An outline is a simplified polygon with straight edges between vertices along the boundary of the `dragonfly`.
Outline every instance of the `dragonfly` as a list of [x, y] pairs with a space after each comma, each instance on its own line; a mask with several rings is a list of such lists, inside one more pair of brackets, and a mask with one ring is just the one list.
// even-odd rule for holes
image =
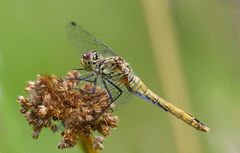
[[[170, 113], [183, 121], [196, 129], [204, 132], [208, 132], [209, 128], [203, 123], [188, 113], [170, 103], [159, 96], [149, 89], [144, 83], [133, 71], [129, 64], [112, 49], [96, 38], [91, 34], [75, 22], [71, 22], [67, 25], [66, 30], [67, 34], [70, 40], [76, 48], [80, 51], [81, 55], [81, 62], [82, 68], [77, 70], [82, 70], [87, 73], [79, 79], [92, 82], [95, 88], [99, 81], [104, 89], [105, 89], [108, 94], [111, 101], [110, 104], [114, 104], [116, 101], [120, 101], [126, 98], [120, 98], [129, 93], [136, 96], [142, 99], [155, 105], [165, 111]], [[95, 90], [93, 87], [93, 93]]]

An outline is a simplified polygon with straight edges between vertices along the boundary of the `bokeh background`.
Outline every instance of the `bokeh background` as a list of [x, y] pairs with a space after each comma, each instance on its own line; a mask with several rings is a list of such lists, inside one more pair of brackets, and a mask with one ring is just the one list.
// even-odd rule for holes
[[211, 128], [209, 133], [200, 132], [190, 127], [174, 117], [154, 106], [135, 97], [126, 104], [122, 105], [116, 113], [121, 121], [118, 129], [112, 131], [112, 135], [106, 139], [104, 153], [215, 153], [240, 153], [240, 69], [240, 53], [239, 49], [240, 31], [240, 0], [205, 0], [185, 1], [163, 0], [44, 0], [37, 1], [27, 0], [0, 0], [0, 153], [73, 153], [80, 152], [78, 147], [59, 151], [56, 147], [61, 140], [60, 133], [54, 134], [49, 130], [43, 130], [38, 140], [32, 140], [31, 135], [32, 130], [19, 112], [19, 106], [16, 101], [17, 95], [24, 95], [24, 88], [28, 80], [35, 80], [37, 74], [54, 74], [62, 77], [68, 70], [79, 67], [79, 54], [74, 48], [66, 36], [65, 27], [69, 21], [75, 20], [97, 37], [115, 49], [117, 53], [129, 62], [137, 74], [152, 90], [181, 108], [193, 114]]

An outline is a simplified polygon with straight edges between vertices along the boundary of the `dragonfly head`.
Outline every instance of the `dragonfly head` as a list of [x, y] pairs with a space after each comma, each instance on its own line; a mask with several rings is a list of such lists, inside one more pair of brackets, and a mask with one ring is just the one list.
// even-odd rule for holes
[[96, 67], [96, 65], [99, 60], [99, 54], [95, 51], [87, 51], [89, 52], [84, 53], [81, 59], [81, 63], [84, 68], [88, 71], [91, 71], [95, 69]]

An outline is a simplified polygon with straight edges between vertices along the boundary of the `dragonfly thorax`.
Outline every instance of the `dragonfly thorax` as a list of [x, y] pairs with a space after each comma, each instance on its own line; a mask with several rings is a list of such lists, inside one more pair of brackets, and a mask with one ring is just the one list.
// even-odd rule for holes
[[85, 70], [89, 72], [93, 72], [93, 74], [99, 76], [103, 79], [110, 79], [113, 81], [122, 81], [126, 80], [126, 77], [127, 79], [130, 73], [131, 75], [131, 70], [129, 66], [121, 57], [117, 56], [113, 56], [105, 57], [95, 51], [88, 51], [82, 55], [81, 62], [82, 65]]
[[105, 79], [111, 79], [113, 81], [124, 81], [126, 77], [127, 79], [128, 77], [128, 76], [131, 72], [131, 70], [127, 63], [121, 58], [117, 56], [112, 56], [110, 57], [104, 58], [99, 66], [99, 74]]

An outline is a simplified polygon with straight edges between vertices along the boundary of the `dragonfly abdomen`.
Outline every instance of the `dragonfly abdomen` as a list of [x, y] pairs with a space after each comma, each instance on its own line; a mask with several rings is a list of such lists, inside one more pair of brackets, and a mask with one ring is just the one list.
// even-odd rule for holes
[[134, 75], [130, 75], [129, 80], [129, 81], [126, 86], [131, 93], [147, 101], [152, 103], [152, 104], [156, 105], [164, 110], [169, 112], [178, 118], [182, 120], [186, 123], [197, 129], [202, 131], [207, 132], [209, 131], [209, 128], [197, 119], [195, 118], [191, 115], [182, 110], [165, 100], [160, 97], [149, 89], [138, 77]]
[[152, 103], [152, 104], [156, 105], [166, 111], [168, 111], [168, 109], [167, 109], [161, 105], [158, 101], [159, 101], [159, 97], [155, 94], [149, 89], [148, 88], [138, 77], [134, 75], [131, 75], [127, 78], [129, 78], [129, 81], [127, 85], [128, 90], [133, 94], [147, 101]]

